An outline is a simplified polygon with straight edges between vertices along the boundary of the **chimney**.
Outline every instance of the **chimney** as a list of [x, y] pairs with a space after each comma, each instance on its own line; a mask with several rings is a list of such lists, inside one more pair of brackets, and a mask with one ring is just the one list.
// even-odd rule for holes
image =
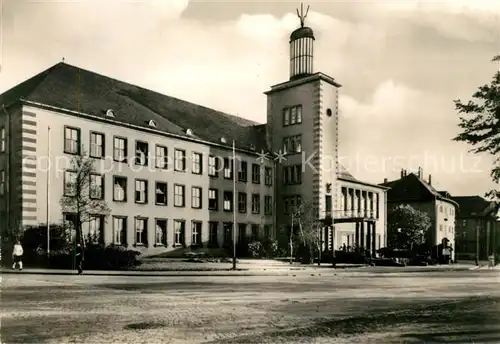
[[421, 167], [419, 165], [417, 174], [418, 178], [422, 179], [423, 178], [422, 171]]
[[431, 185], [432, 185], [431, 173], [430, 175], [429, 173], [428, 180], [428, 184]]
[[403, 169], [401, 169], [401, 175], [400, 175], [402, 179], [405, 175], [405, 170]]
[[384, 184], [388, 183], [388, 178], [384, 178]]

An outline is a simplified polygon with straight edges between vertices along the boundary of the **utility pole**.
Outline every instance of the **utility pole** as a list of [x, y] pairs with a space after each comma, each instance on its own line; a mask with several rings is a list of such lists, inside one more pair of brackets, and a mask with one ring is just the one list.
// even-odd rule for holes
[[[479, 222], [476, 222], [476, 240], [475, 247], [476, 245], [475, 254], [475, 262], [476, 266], [479, 266], [479, 236], [480, 238], [479, 231], [480, 227]], [[476, 221], [480, 221], [478, 218]]]
[[46, 213], [47, 229], [47, 258], [51, 257], [50, 256], [50, 196], [49, 198], [50, 190], [50, 163], [51, 165], [50, 156], [50, 126], [48, 126], [48, 135], [47, 140], [48, 138], [47, 157], [48, 165], [46, 170], [47, 180], [46, 186], [47, 188], [46, 193], [47, 191], [46, 200], [46, 205], [47, 209]]
[[232, 168], [233, 180], [233, 261], [233, 265], [232, 269], [236, 271], [236, 166], [235, 145], [235, 141], [233, 140], [232, 154], [233, 154]]
[[294, 210], [292, 210], [291, 225], [290, 234], [289, 238], [290, 236], [290, 264], [293, 264], [293, 238], [294, 220]]

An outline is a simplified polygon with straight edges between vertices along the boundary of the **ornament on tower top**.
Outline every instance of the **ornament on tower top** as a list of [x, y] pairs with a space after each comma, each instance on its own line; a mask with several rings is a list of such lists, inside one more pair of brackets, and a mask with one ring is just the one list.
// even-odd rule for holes
[[310, 7], [308, 4], [305, 14], [303, 8], [303, 3], [301, 3], [301, 5], [300, 14], [298, 8], [296, 9], [297, 13], [298, 18], [299, 16], [301, 27], [304, 27], [305, 18], [306, 18]]

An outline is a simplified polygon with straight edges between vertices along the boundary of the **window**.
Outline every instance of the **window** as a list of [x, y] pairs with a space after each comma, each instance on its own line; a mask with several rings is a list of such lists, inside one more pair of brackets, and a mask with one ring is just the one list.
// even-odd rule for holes
[[113, 219], [113, 243], [116, 245], [126, 245], [126, 230], [127, 218], [125, 217], [114, 216]]
[[247, 172], [248, 168], [247, 163], [246, 161], [241, 161], [239, 165], [238, 176], [238, 180], [243, 182], [247, 182]]
[[208, 160], [209, 162], [209, 170], [208, 172], [209, 176], [218, 178], [219, 174], [219, 164], [220, 162], [217, 157], [211, 156], [210, 156]]
[[290, 108], [287, 108], [283, 109], [283, 125], [286, 126], [290, 125]]
[[379, 219], [380, 201], [379, 200], [380, 197], [378, 192], [376, 195], [376, 218]]
[[97, 199], [101, 200], [104, 199], [104, 180], [103, 176], [96, 174], [90, 174], [89, 195], [91, 199]]
[[65, 127], [64, 142], [64, 152], [70, 154], [80, 154], [80, 129], [78, 128], [69, 127]]
[[218, 223], [216, 222], [209, 222], [209, 240], [208, 245], [211, 247], [218, 247]]
[[267, 238], [271, 238], [271, 230], [272, 226], [270, 225], [264, 225], [264, 237]]
[[148, 195], [148, 185], [146, 180], [144, 180], [136, 179], [135, 184], [135, 202], [138, 203], [147, 203]]
[[148, 237], [147, 232], [147, 218], [136, 218], [135, 221], [135, 229], [136, 237], [135, 241], [136, 245], [143, 245], [147, 246], [147, 241]]
[[175, 184], [174, 187], [174, 206], [179, 207], [185, 207], [185, 186], [183, 185]]
[[440, 206], [439, 209], [439, 210], [442, 214], [443, 210], [443, 206]]
[[126, 162], [127, 160], [127, 139], [125, 138], [118, 137], [114, 137], [114, 142], [113, 157], [115, 161], [120, 162]]
[[233, 223], [229, 222], [224, 222], [223, 224], [223, 228], [224, 234], [223, 232], [224, 237], [223, 238], [224, 242], [223, 243], [226, 247], [232, 243], [233, 239]]
[[251, 235], [253, 240], [257, 240], [259, 237], [259, 225], [253, 224], [251, 226]]
[[96, 158], [103, 158], [105, 154], [105, 138], [104, 134], [94, 132], [90, 132], [90, 156]]
[[202, 174], [202, 154], [200, 153], [193, 153], [193, 158], [192, 165], [193, 163], [192, 169], [192, 173], [195, 174]]
[[147, 166], [148, 164], [148, 151], [149, 153], [148, 142], [136, 141], [136, 154], [135, 165]]
[[285, 137], [283, 143], [283, 152], [286, 154], [294, 154], [301, 153], [302, 151], [301, 139], [301, 135], [297, 135], [293, 136]]
[[5, 171], [1, 170], [3, 171], [0, 171], [0, 195], [4, 195], [5, 193], [6, 186], [5, 177]]
[[272, 196], [265, 196], [264, 201], [265, 199], [265, 215], [271, 215], [272, 213], [273, 206], [272, 201]]
[[155, 160], [156, 168], [163, 169], [167, 169], [168, 167], [168, 152], [167, 147], [159, 145], [156, 145], [155, 152]]
[[5, 152], [6, 146], [6, 135], [5, 128], [3, 127], [1, 128], [0, 129], [0, 152]]
[[301, 171], [302, 167], [301, 165], [294, 165], [290, 166], [285, 166], [283, 169], [284, 177], [283, 175], [284, 184], [287, 185], [296, 185], [301, 184], [302, 170]]
[[439, 226], [439, 230], [442, 231], [443, 231], [443, 226], [441, 223]]
[[67, 196], [74, 196], [76, 195], [76, 191], [77, 173], [74, 171], [65, 171], [64, 178], [64, 195]]
[[201, 209], [202, 207], [202, 188], [200, 187], [194, 187], [193, 185], [191, 192], [192, 199], [191, 197], [192, 208]]
[[193, 221], [192, 224], [192, 240], [191, 245], [194, 246], [201, 246], [202, 243], [201, 240], [202, 222], [197, 221]]
[[462, 220], [462, 227], [467, 227], [467, 220]]
[[167, 187], [167, 183], [161, 182], [156, 182], [156, 189], [155, 204], [158, 205], [167, 205], [167, 197], [168, 193], [167, 192], [168, 188]]
[[258, 194], [252, 194], [252, 213], [257, 214], [261, 213], [260, 212], [260, 195]]
[[246, 213], [247, 211], [247, 194], [242, 192], [239, 192], [238, 195], [238, 211], [241, 213]]
[[300, 208], [301, 204], [301, 196], [297, 195], [295, 196], [289, 196], [284, 198], [284, 213], [287, 214], [293, 214], [297, 212]]
[[209, 189], [208, 196], [209, 194], [209, 202], [208, 206], [210, 210], [214, 210], [217, 211], [218, 209], [218, 190], [216, 189]]
[[252, 164], [252, 183], [256, 184], [260, 184], [260, 165], [256, 164]]
[[127, 179], [128, 178], [124, 177], [115, 176], [114, 179], [113, 200], [119, 202], [126, 202], [127, 198]]
[[326, 195], [325, 198], [325, 209], [328, 215], [331, 215], [331, 213], [333, 209], [332, 200], [332, 196], [330, 195]]
[[91, 216], [88, 225], [88, 233], [85, 234], [83, 239], [90, 243], [101, 243], [103, 240], [104, 221], [104, 217], [99, 215], [94, 215], [96, 216]]
[[174, 167], [175, 171], [185, 172], [186, 168], [186, 154], [185, 150], [177, 149], [175, 149], [175, 156]]
[[241, 243], [245, 240], [247, 236], [246, 233], [246, 229], [247, 225], [243, 223], [239, 223], [241, 224], [238, 224], [238, 241]]
[[228, 158], [224, 158], [224, 178], [227, 179], [232, 179], [233, 177], [233, 173], [232, 175], [233, 169], [233, 161], [232, 161]]
[[273, 185], [272, 178], [272, 168], [268, 167], [265, 167], [265, 185], [267, 186], [271, 186]]
[[174, 247], [176, 246], [180, 246], [184, 245], [185, 239], [184, 241], [185, 235], [185, 221], [183, 220], [175, 220], [174, 223]]
[[156, 219], [155, 236], [155, 244], [156, 246], [167, 245], [167, 220], [165, 219]]
[[297, 106], [288, 107], [284, 109], [283, 110], [283, 125], [286, 126], [291, 125], [298, 124], [302, 123], [302, 106], [300, 105], [295, 105]]
[[223, 210], [226, 211], [232, 211], [233, 209], [233, 192], [228, 191], [224, 191], [223, 198]]

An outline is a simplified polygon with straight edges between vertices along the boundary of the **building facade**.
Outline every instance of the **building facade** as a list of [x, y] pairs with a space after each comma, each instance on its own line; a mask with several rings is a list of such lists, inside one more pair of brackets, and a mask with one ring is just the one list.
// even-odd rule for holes
[[[422, 168], [416, 173], [409, 173], [405, 170], [401, 171], [400, 179], [392, 181], [384, 181], [383, 185], [390, 188], [387, 193], [387, 204], [388, 210], [399, 205], [410, 205], [417, 210], [426, 213], [429, 217], [431, 221], [431, 227], [428, 233], [427, 243], [431, 246], [436, 247], [446, 241], [452, 249], [452, 260], [454, 260], [454, 255], [456, 250], [455, 243], [455, 217], [458, 209], [458, 205], [446, 191], [437, 191], [432, 185], [432, 179], [430, 174], [428, 180], [424, 180]], [[439, 252], [432, 252], [435, 254], [439, 256]]]
[[487, 260], [490, 255], [494, 255], [500, 253], [500, 204], [495, 202], [489, 201], [479, 196], [462, 196], [453, 198], [459, 205], [459, 211], [456, 218], [456, 230], [455, 239], [457, 250], [457, 259], [470, 260]]
[[319, 219], [333, 218], [332, 224], [324, 232], [324, 247], [363, 246], [373, 253], [386, 243], [386, 187], [362, 182], [354, 178], [338, 164], [338, 82], [323, 73], [313, 73], [313, 30], [303, 26], [293, 32], [290, 38], [290, 80], [273, 86], [268, 92], [267, 124], [259, 124], [148, 90], [63, 63], [54, 66], [0, 95], [0, 200], [0, 223], [3, 228], [51, 223], [75, 223], [74, 213], [62, 213], [59, 201], [73, 192], [69, 186], [76, 177], [71, 162], [75, 156], [85, 155], [94, 161], [95, 172], [91, 177], [90, 196], [105, 201], [112, 212], [106, 219], [98, 213], [83, 225], [84, 235], [90, 235], [102, 242], [134, 247], [150, 254], [180, 247], [203, 246], [222, 246], [232, 241], [234, 224], [236, 241], [245, 236], [272, 237], [291, 224], [294, 211], [302, 204], [307, 204]]

